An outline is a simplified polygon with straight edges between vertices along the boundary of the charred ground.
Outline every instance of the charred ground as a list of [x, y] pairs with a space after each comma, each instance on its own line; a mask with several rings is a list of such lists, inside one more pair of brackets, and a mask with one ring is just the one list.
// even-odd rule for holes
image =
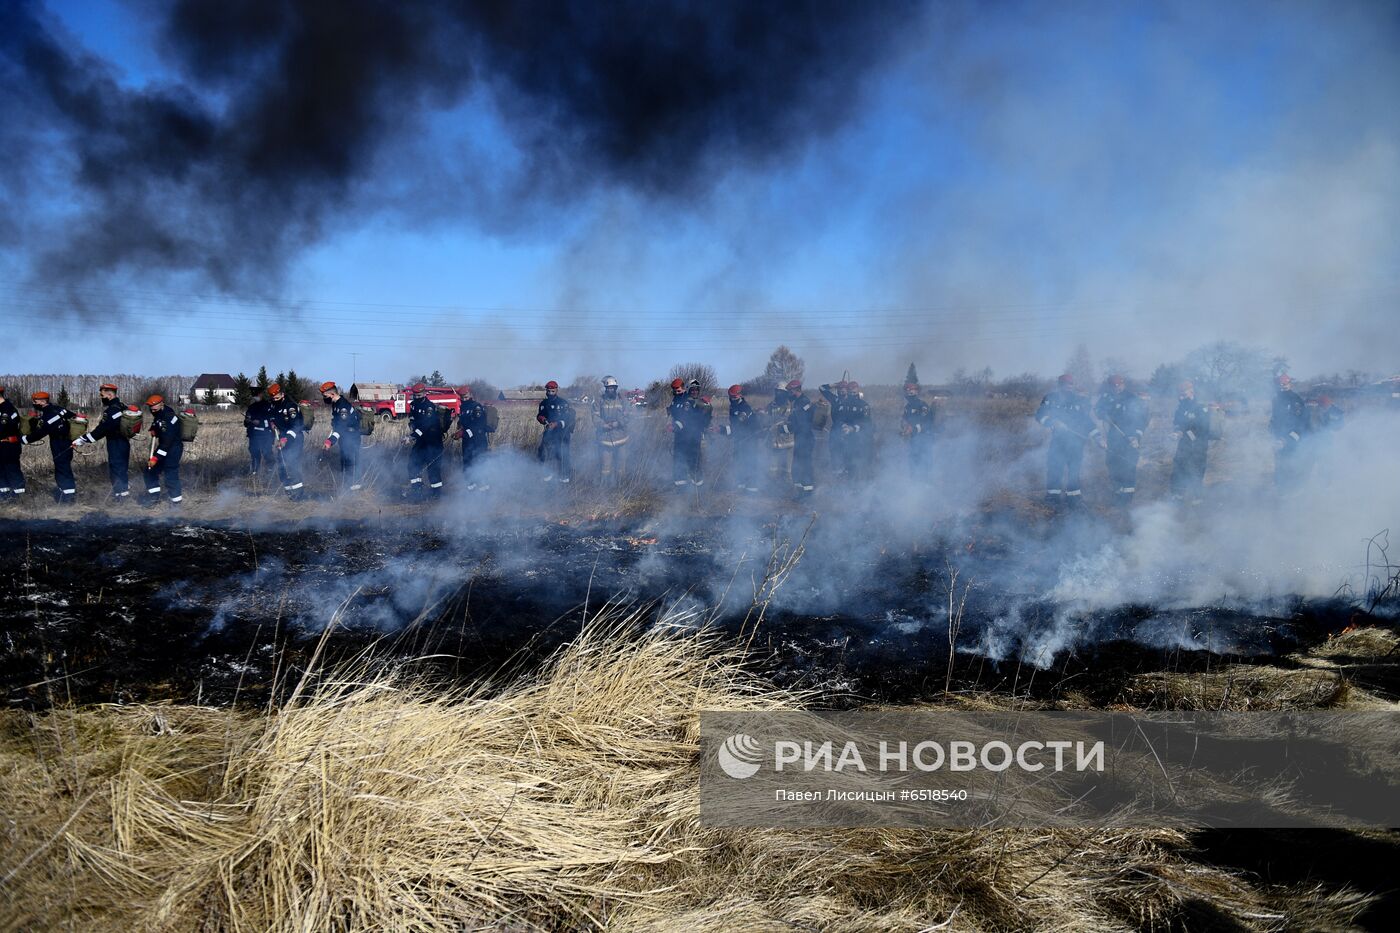
[[[227, 522], [85, 520], [17, 522], [11, 528], [11, 558], [0, 567], [0, 679], [10, 705], [172, 699], [220, 704], [267, 701], [281, 683], [295, 681], [330, 625], [322, 650], [330, 660], [368, 652], [385, 664], [416, 663], [452, 680], [472, 680], [532, 665], [573, 636], [589, 611], [614, 598], [667, 609], [693, 607], [695, 625], [715, 624], [742, 636], [752, 649], [751, 662], [779, 684], [820, 688], [835, 703], [920, 701], [943, 693], [946, 687], [1055, 699], [1069, 693], [1102, 705], [1120, 701], [1126, 680], [1143, 672], [1209, 670], [1228, 661], [1268, 660], [1319, 642], [1363, 617], [1348, 601], [1293, 598], [1274, 602], [1266, 611], [1214, 606], [1166, 609], [1137, 604], [1076, 614], [1069, 648], [1053, 656], [1027, 659], [1025, 650], [1045, 628], [1064, 624], [1062, 608], [1045, 598], [1043, 584], [1072, 553], [1030, 539], [998, 535], [996, 518], [900, 547], [849, 540], [849, 524], [828, 533], [820, 517], [794, 516], [742, 523], [702, 517], [568, 524], [521, 520], [471, 529], [429, 522], [409, 528], [357, 520], [254, 529]], [[1017, 645], [988, 656], [988, 627], [1013, 614], [1023, 629]], [[1074, 539], [1090, 548], [1116, 531], [1087, 517]]]

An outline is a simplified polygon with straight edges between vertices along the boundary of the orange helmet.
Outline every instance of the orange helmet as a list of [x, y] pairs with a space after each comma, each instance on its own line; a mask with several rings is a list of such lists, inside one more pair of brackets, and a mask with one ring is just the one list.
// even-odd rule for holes
[[680, 392], [684, 390], [685, 384], [683, 380], [679, 378], [675, 378], [670, 383], [672, 390], [676, 392]]
[[106, 391], [117, 392], [119, 387], [112, 383], [104, 383], [99, 386], [99, 391], [106, 390]]
[[321, 394], [325, 394], [337, 388], [336, 384], [333, 382], [324, 382], [319, 386]]
[[267, 393], [274, 396], [282, 394], [282, 386], [278, 383], [272, 383], [267, 388]]
[[800, 380], [796, 379], [791, 379], [784, 387], [789, 391], [800, 391], [802, 388], [802, 384]]
[[158, 394], [152, 394], [147, 398], [146, 403], [149, 407], [156, 404], [162, 404], [164, 400], [162, 396]]
[[738, 398], [742, 396], [743, 392], [743, 387], [739, 384], [729, 386], [728, 395], [731, 398]]
[[48, 401], [51, 395], [45, 391], [36, 391], [31, 396], [32, 400], [41, 400]]

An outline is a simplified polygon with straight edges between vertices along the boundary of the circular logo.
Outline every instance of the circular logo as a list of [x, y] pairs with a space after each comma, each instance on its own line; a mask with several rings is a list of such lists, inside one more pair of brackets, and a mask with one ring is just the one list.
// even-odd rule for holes
[[719, 765], [727, 776], [737, 779], [747, 779], [757, 773], [760, 768], [761, 750], [758, 741], [746, 734], [741, 733], [730, 736], [720, 747], [717, 753]]

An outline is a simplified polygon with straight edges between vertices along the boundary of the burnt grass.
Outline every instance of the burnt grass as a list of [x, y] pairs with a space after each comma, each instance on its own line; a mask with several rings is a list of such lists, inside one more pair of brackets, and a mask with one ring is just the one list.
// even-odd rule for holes
[[[258, 528], [215, 522], [81, 520], [10, 522], [0, 574], [0, 680], [9, 707], [40, 709], [56, 704], [169, 700], [207, 704], [261, 705], [285, 695], [307, 671], [319, 644], [318, 672], [346, 661], [401, 667], [453, 684], [529, 671], [574, 633], [610, 597], [646, 606], [657, 620], [671, 609], [692, 607], [747, 643], [751, 665], [778, 684], [821, 690], [824, 706], [917, 702], [954, 689], [1103, 706], [1115, 704], [1132, 676], [1153, 671], [1203, 672], [1227, 663], [1290, 665], [1285, 654], [1322, 641], [1358, 619], [1353, 607], [1340, 601], [1290, 600], [1262, 614], [1213, 606], [1171, 611], [1129, 605], [1075, 619], [1081, 638], [1042, 669], [1019, 661], [1015, 649], [997, 661], [978, 648], [989, 621], [1014, 609], [1026, 623], [1028, 638], [1054, 618], [1057, 608], [1035, 596], [1064, 553], [1035, 546], [1035, 535], [998, 535], [996, 519], [901, 547], [882, 547], [874, 530], [838, 525], [830, 533], [801, 515], [740, 525], [713, 518], [580, 524], [519, 520], [475, 528], [347, 522]], [[1377, 930], [1400, 908], [1392, 867], [1400, 862], [1400, 832], [1202, 830], [1192, 833], [1192, 859], [1245, 873], [1263, 884], [1366, 891], [1377, 898], [1357, 921]], [[753, 590], [774, 550], [801, 542], [807, 550], [754, 629]], [[1238, 928], [1211, 904], [1185, 904], [1182, 928]], [[960, 571], [955, 593], [967, 596], [951, 662], [947, 616], [950, 566]], [[1106, 525], [1085, 529], [1085, 547], [1117, 532]], [[1394, 697], [1396, 684], [1389, 678], [1367, 688]]]
[[[58, 702], [123, 702], [167, 699], [208, 704], [265, 703], [297, 683], [333, 617], [317, 669], [351, 658], [404, 667], [457, 683], [527, 671], [575, 633], [588, 615], [612, 597], [643, 605], [658, 619], [668, 610], [692, 608], [696, 618], [743, 639], [755, 668], [780, 685], [818, 689], [831, 707], [915, 701], [941, 696], [945, 686], [1053, 700], [1068, 693], [1096, 704], [1113, 704], [1127, 679], [1140, 672], [1205, 670], [1226, 662], [1280, 662], [1280, 655], [1325, 639], [1354, 620], [1353, 609], [1342, 602], [1294, 600], [1263, 615], [1212, 607], [1170, 611], [1131, 605], [1075, 617], [1076, 643], [1041, 668], [1018, 660], [1016, 645], [1000, 659], [989, 658], [981, 642], [990, 621], [1014, 610], [1030, 637], [1053, 622], [1057, 608], [1034, 595], [1058, 555], [997, 535], [992, 524], [894, 549], [844, 527], [824, 535], [822, 522], [796, 517], [740, 525], [711, 517], [579, 525], [520, 520], [475, 528], [346, 522], [251, 529], [231, 523], [105, 520], [15, 522], [8, 529], [9, 554], [0, 567], [0, 679], [8, 705], [39, 708]], [[806, 551], [755, 627], [754, 591], [774, 550], [802, 543]], [[951, 659], [947, 615], [950, 566], [960, 572], [954, 595], [966, 597]], [[1086, 536], [1092, 541], [1115, 532], [1106, 526]]]

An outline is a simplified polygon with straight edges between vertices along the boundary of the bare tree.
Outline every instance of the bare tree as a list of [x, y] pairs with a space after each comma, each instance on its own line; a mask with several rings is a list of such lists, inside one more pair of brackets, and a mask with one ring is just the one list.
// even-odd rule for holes
[[693, 380], [698, 381], [704, 394], [711, 394], [718, 389], [718, 377], [713, 367], [707, 364], [692, 362], [674, 365], [670, 370], [669, 379], [673, 380], [678, 378], [688, 385]]

